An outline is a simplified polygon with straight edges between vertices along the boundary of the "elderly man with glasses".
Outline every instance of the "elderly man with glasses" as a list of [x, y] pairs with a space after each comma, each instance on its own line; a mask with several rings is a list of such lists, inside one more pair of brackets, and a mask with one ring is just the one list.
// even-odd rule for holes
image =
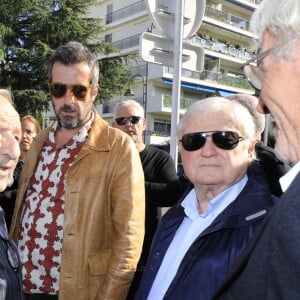
[[283, 299], [293, 300], [300, 299], [300, 287], [299, 283], [300, 265], [300, 165], [300, 88], [300, 0], [263, 0], [252, 16], [251, 25], [252, 30], [258, 38], [258, 47], [262, 51], [259, 57], [259, 64], [255, 66], [245, 66], [246, 75], [248, 79], [256, 89], [260, 90], [258, 110], [265, 113], [271, 112], [273, 121], [276, 140], [275, 151], [279, 157], [290, 162], [293, 166], [287, 174], [280, 179], [283, 194], [274, 208], [272, 213], [265, 221], [250, 244], [245, 250], [244, 254], [235, 266], [223, 285], [213, 299], [262, 299], [266, 300]]
[[202, 299], [210, 299], [219, 287], [237, 258], [272, 207], [275, 199], [270, 192], [268, 184], [260, 164], [255, 161], [255, 145], [257, 141], [257, 133], [255, 121], [248, 108], [239, 102], [219, 97], [213, 97], [198, 101], [191, 106], [180, 120], [177, 131], [181, 156], [185, 174], [192, 184], [178, 204], [174, 206], [163, 216], [153, 240], [150, 254], [144, 274], [136, 296], [138, 300], [181, 299], [197, 300]]
[[114, 120], [112, 126], [121, 130], [128, 134], [134, 142], [139, 152], [143, 168], [145, 180], [146, 203], [145, 224], [145, 236], [143, 244], [143, 250], [138, 265], [137, 271], [130, 289], [127, 299], [133, 299], [143, 273], [150, 250], [152, 240], [158, 224], [160, 214], [158, 211], [159, 207], [166, 207], [176, 203], [178, 199], [174, 198], [172, 203], [168, 198], [165, 198], [161, 201], [157, 201], [156, 196], [162, 186], [168, 183], [177, 181], [177, 176], [173, 160], [168, 153], [153, 146], [145, 144], [143, 140], [143, 134], [146, 129], [147, 122], [144, 116], [144, 109], [141, 104], [134, 100], [128, 100], [117, 103], [115, 107], [114, 112]]
[[[20, 155], [20, 149], [19, 145], [21, 138], [21, 127], [20, 118], [17, 112], [12, 105], [12, 99], [9, 92], [6, 90], [1, 89], [0, 92], [0, 192], [4, 191], [13, 181], [13, 174]], [[23, 292], [21, 276], [21, 263], [19, 257], [17, 248], [14, 243], [10, 239], [6, 227], [4, 212], [0, 206], [0, 300], [19, 300], [23, 299]]]

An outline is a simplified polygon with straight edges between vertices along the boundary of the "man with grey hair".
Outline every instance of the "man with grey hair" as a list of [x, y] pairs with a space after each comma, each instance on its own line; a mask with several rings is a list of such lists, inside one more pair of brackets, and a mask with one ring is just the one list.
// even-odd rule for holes
[[300, 287], [299, 283], [300, 265], [300, 172], [300, 128], [299, 107], [300, 65], [300, 0], [263, 0], [253, 14], [251, 22], [251, 29], [258, 38], [257, 42], [258, 48], [262, 51], [251, 62], [257, 61], [257, 65], [246, 63], [244, 67], [245, 74], [254, 87], [260, 91], [258, 108], [260, 112], [271, 113], [276, 137], [275, 151], [281, 159], [288, 160], [293, 166], [287, 174], [279, 180], [284, 194], [275, 206], [271, 215], [267, 217], [257, 234], [233, 269], [230, 275], [213, 299], [261, 299], [268, 300], [281, 299], [296, 300], [300, 299]]
[[187, 190], [183, 198], [164, 215], [160, 223], [154, 238], [144, 275], [137, 293], [136, 299], [142, 300], [173, 299], [187, 299], [191, 300], [210, 299], [225, 278], [234, 262], [259, 226], [273, 205], [273, 200], [259, 163], [256, 163], [254, 150], [257, 139], [254, 121], [248, 109], [238, 102], [219, 97], [212, 97], [198, 101], [191, 105], [181, 119], [177, 129], [180, 151], [185, 174], [193, 185], [191, 189]]
[[178, 178], [176, 172], [173, 160], [167, 152], [150, 145], [146, 145], [143, 140], [143, 134], [146, 129], [147, 122], [144, 116], [144, 109], [139, 102], [132, 100], [126, 100], [116, 104], [114, 111], [114, 119], [112, 126], [121, 130], [130, 136], [138, 149], [143, 168], [145, 180], [146, 203], [145, 222], [145, 235], [143, 245], [143, 250], [139, 261], [137, 270], [128, 295], [128, 299], [133, 299], [138, 285], [147, 261], [152, 240], [158, 224], [159, 218], [158, 210], [160, 206], [165, 207], [170, 206], [170, 202], [168, 198], [164, 198], [160, 203], [157, 199], [157, 193], [161, 187], [170, 182], [174, 182]]
[[[1, 89], [0, 92], [0, 192], [4, 191], [13, 181], [13, 173], [20, 155], [20, 149], [19, 145], [21, 138], [21, 125], [19, 115], [12, 105], [12, 101], [9, 91]], [[10, 239], [6, 227], [4, 212], [0, 206], [0, 299], [7, 300], [18, 300], [23, 299], [23, 293], [21, 275], [21, 264], [16, 246]]]
[[11, 92], [12, 91], [10, 91], [6, 89], [0, 89], [0, 95], [6, 99], [11, 103], [13, 103], [13, 96]]

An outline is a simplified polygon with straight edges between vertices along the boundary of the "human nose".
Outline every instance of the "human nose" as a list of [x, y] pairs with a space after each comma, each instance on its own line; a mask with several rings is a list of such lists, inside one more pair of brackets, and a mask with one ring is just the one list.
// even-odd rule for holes
[[65, 94], [65, 102], [68, 103], [74, 103], [75, 101], [76, 100], [74, 95], [71, 89], [69, 88], [67, 88], [67, 90]]
[[204, 144], [199, 150], [201, 151], [201, 155], [207, 157], [215, 155], [217, 153], [216, 148], [217, 148], [213, 142], [211, 136], [207, 136]]
[[129, 119], [126, 119], [125, 127], [126, 125], [126, 127], [130, 127], [134, 125]]
[[1, 154], [6, 155], [8, 155], [12, 161], [13, 160], [18, 159], [20, 155], [20, 151], [19, 142], [15, 139], [14, 135], [10, 132], [6, 132], [2, 134], [1, 133], [0, 142], [0, 148]]

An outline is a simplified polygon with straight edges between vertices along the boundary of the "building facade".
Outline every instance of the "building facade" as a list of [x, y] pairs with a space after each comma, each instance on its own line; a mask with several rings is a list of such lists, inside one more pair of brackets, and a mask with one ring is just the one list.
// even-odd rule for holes
[[[206, 0], [205, 13], [202, 23], [196, 34], [190, 39], [190, 43], [203, 47], [205, 55], [204, 62], [204, 69], [201, 73], [182, 69], [181, 75], [180, 114], [183, 114], [188, 106], [194, 102], [209, 96], [218, 95], [224, 96], [234, 93], [254, 93], [253, 89], [243, 75], [241, 65], [254, 55], [251, 45], [254, 36], [249, 30], [249, 21], [254, 10], [261, 0]], [[169, 143], [171, 125], [172, 91], [173, 68], [145, 62], [138, 56], [128, 67], [132, 75], [130, 86], [135, 95], [131, 97], [144, 105], [148, 122], [145, 138], [145, 144], [164, 145]], [[161, 35], [153, 23], [148, 11], [146, 0], [101, 0], [98, 7], [92, 8], [90, 12], [93, 17], [101, 18], [105, 27], [104, 35], [100, 39], [113, 44], [120, 51], [114, 55], [134, 53], [139, 53], [139, 42], [142, 32], [150, 32]], [[114, 103], [129, 98], [125, 95], [120, 95], [96, 107], [104, 119], [111, 123]]]

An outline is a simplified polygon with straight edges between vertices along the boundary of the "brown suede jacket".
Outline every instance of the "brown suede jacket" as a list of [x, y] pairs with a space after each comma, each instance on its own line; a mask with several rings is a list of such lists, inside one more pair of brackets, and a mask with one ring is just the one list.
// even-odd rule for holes
[[[113, 299], [120, 300], [125, 298], [134, 274], [141, 251], [144, 234], [144, 196], [144, 176], [138, 152], [132, 140], [127, 135], [116, 129], [111, 128], [95, 111], [95, 119], [93, 123], [87, 140], [75, 161], [66, 173], [65, 192], [64, 227], [59, 295], [59, 300], [92, 300]], [[17, 242], [19, 234], [20, 219], [27, 187], [34, 171], [38, 156], [48, 136], [50, 129], [42, 131], [33, 143], [23, 168], [11, 229], [11, 236]]]

